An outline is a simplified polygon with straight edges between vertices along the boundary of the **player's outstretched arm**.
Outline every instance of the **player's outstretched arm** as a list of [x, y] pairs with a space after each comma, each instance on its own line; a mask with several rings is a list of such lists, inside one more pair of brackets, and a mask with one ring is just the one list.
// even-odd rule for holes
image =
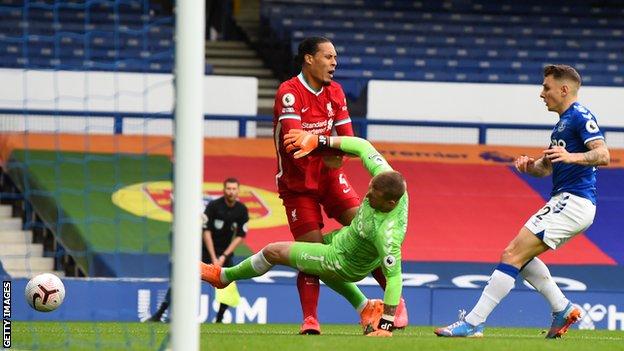
[[315, 135], [305, 131], [292, 129], [284, 136], [284, 144], [287, 152], [295, 151], [294, 158], [300, 158], [305, 156], [317, 148], [329, 147], [343, 151], [358, 156], [363, 162], [365, 167], [373, 176], [386, 171], [392, 171], [393, 169], [374, 147], [371, 143], [364, 139], [356, 137], [340, 136], [333, 136], [331, 137]]
[[329, 146], [333, 148], [339, 149], [347, 153], [356, 155], [361, 159], [365, 167], [373, 177], [374, 176], [380, 173], [393, 170], [392, 168], [385, 159], [373, 146], [370, 142], [364, 139], [356, 137], [340, 136], [342, 137], [331, 137], [329, 141]]

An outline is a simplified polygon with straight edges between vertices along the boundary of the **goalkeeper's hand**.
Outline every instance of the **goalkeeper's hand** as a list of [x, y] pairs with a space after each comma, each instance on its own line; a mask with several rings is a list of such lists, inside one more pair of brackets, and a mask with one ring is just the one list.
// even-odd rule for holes
[[297, 150], [294, 154], [294, 158], [297, 159], [307, 155], [318, 147], [328, 146], [329, 142], [329, 138], [324, 135], [315, 135], [303, 130], [295, 129], [291, 129], [284, 137], [284, 141], [283, 143], [287, 152]]
[[393, 335], [391, 331], [384, 330], [382, 329], [378, 329], [366, 335], [366, 336], [373, 337], [392, 337], [392, 335]]
[[384, 315], [382, 315], [375, 330], [366, 336], [381, 337], [392, 337], [392, 331], [394, 327], [393, 317]]

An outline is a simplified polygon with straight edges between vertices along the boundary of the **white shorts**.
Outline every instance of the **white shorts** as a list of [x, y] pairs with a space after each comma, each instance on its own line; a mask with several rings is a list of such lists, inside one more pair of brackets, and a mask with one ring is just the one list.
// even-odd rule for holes
[[593, 222], [596, 210], [596, 206], [590, 200], [565, 192], [556, 195], [549, 200], [544, 207], [535, 214], [525, 223], [525, 227], [537, 236], [548, 246], [552, 249], [556, 249], [560, 247], [577, 234], [587, 229]]

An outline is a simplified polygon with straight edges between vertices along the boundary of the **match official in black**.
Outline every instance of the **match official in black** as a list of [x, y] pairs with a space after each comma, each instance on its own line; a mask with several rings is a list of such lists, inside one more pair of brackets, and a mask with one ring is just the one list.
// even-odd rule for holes
[[[223, 183], [223, 196], [209, 202], [205, 209], [204, 214], [208, 217], [203, 229], [202, 252], [202, 259], [203, 263], [218, 265], [222, 267], [229, 267], [233, 265], [232, 258], [234, 251], [243, 240], [247, 232], [247, 226], [249, 219], [248, 210], [244, 204], [238, 200], [240, 185], [237, 179], [233, 178], [228, 178]], [[229, 306], [221, 303], [215, 322], [221, 323], [225, 312]]]

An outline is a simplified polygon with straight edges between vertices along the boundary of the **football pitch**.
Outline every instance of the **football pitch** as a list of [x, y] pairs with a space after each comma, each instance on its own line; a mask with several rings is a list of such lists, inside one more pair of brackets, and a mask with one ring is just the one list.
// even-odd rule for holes
[[[225, 325], [201, 324], [201, 350], [313, 350], [317, 351], [324, 350], [460, 350], [464, 351], [477, 350], [495, 351], [500, 350], [526, 351], [571, 350], [624, 350], [624, 331], [588, 330], [572, 330], [561, 340], [545, 340], [541, 330], [532, 328], [486, 328], [484, 339], [445, 339], [437, 337], [432, 333], [433, 328], [429, 326], [417, 326], [394, 332], [393, 338], [371, 338], [362, 336], [359, 327], [352, 325], [324, 325], [322, 336], [305, 336], [297, 335], [298, 325], [278, 324], [265, 325], [249, 324], [235, 324]], [[159, 350], [168, 335], [168, 324], [162, 324], [73, 322], [69, 323], [49, 322], [14, 322], [12, 332], [12, 349], [17, 350]]]

